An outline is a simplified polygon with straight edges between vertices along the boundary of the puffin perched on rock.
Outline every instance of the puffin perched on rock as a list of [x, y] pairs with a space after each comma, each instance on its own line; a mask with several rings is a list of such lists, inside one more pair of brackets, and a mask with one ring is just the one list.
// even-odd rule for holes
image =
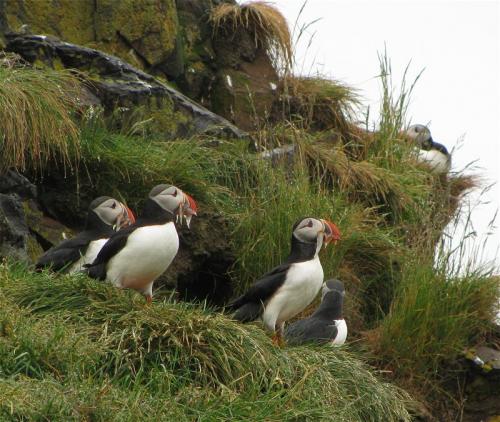
[[141, 292], [149, 304], [152, 300], [152, 287], [154, 282], [170, 265], [177, 253], [179, 245], [179, 240], [175, 224], [178, 220], [181, 224], [185, 218], [188, 228], [191, 219], [197, 212], [197, 204], [191, 197], [175, 186], [162, 184], [154, 187], [150, 192], [145, 204], [141, 215], [134, 224], [113, 234], [102, 248], [94, 261], [87, 266], [88, 276], [101, 280], [107, 280], [117, 287], [122, 288], [130, 288]]
[[406, 132], [406, 136], [416, 143], [420, 149], [419, 150], [417, 158], [418, 161], [425, 164], [431, 168], [432, 173], [437, 174], [447, 174], [451, 167], [451, 155], [445, 146], [434, 141], [427, 126], [419, 124], [416, 124], [409, 127]]
[[332, 345], [343, 345], [347, 337], [347, 326], [343, 316], [343, 301], [345, 293], [344, 286], [340, 280], [330, 279], [324, 283], [322, 291], [322, 301], [318, 309], [308, 318], [295, 322], [286, 327], [285, 338], [289, 344], [297, 345], [307, 343], [329, 343]]
[[113, 198], [106, 196], [102, 196], [92, 201], [89, 207], [85, 228], [83, 232], [79, 233], [76, 237], [65, 240], [58, 245], [53, 247], [44, 253], [38, 260], [35, 267], [37, 271], [46, 268], [58, 271], [72, 273], [82, 270], [84, 265], [92, 262], [108, 239], [115, 231], [134, 223], [135, 219], [134, 215], [130, 209], [122, 203]]
[[229, 305], [229, 309], [235, 310], [234, 318], [242, 322], [249, 322], [261, 317], [266, 328], [274, 333], [273, 342], [281, 344], [284, 325], [286, 321], [305, 309], [313, 300], [322, 286], [324, 274], [318, 254], [322, 246], [341, 239], [340, 231], [335, 224], [327, 220], [310, 217], [305, 217], [296, 222], [292, 229], [291, 250], [285, 263], [276, 267], [264, 275], [250, 287], [248, 291]]

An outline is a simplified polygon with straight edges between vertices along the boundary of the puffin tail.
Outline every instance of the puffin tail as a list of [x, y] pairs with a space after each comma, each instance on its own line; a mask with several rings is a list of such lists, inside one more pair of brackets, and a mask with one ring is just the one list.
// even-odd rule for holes
[[262, 310], [262, 303], [248, 302], [243, 305], [237, 309], [233, 315], [234, 319], [244, 323], [253, 321], [260, 317]]
[[101, 263], [103, 264], [95, 264], [97, 265], [89, 264], [85, 264], [84, 267], [84, 272], [90, 277], [98, 280], [103, 281], [106, 279], [106, 267], [105, 263]]

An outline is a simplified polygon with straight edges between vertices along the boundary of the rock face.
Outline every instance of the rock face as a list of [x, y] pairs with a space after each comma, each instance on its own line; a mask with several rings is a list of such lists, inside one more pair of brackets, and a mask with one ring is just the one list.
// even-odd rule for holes
[[4, 174], [0, 176], [0, 257], [9, 258], [26, 262], [33, 262], [44, 251], [63, 240], [63, 235], [71, 236], [72, 232], [65, 226], [44, 214], [38, 202], [38, 190], [31, 182], [22, 175], [10, 169]]
[[108, 55], [100, 51], [64, 42], [52, 37], [36, 35], [7, 34], [7, 50], [18, 54], [31, 63], [41, 63], [55, 68], [62, 67], [79, 70], [87, 74], [90, 81], [89, 88], [99, 99], [106, 109], [111, 110], [117, 107], [133, 108], [144, 105], [148, 110], [148, 114], [158, 122], [158, 128], [167, 138], [186, 137], [201, 133], [207, 133], [238, 138], [244, 138], [246, 134], [220, 116], [215, 114], [152, 76], [137, 69], [116, 57]]
[[[228, 119], [244, 130], [254, 129], [255, 122], [247, 116], [262, 118], [269, 112], [276, 97], [277, 76], [266, 53], [256, 47], [253, 35], [240, 28], [232, 34], [216, 35], [209, 21], [210, 10], [222, 3], [236, 4], [233, 0], [0, 0], [0, 49], [4, 33], [12, 32], [49, 35], [71, 43], [102, 51], [126, 61], [138, 69], [171, 82], [190, 98]], [[229, 75], [233, 86], [227, 83]]]
[[37, 195], [37, 191], [36, 186], [31, 183], [27, 178], [17, 172], [13, 170], [8, 170], [4, 175], [0, 177], [0, 192], [6, 194], [16, 194], [20, 196], [20, 197], [34, 199]]
[[490, 421], [495, 421], [500, 420], [500, 351], [486, 346], [478, 346], [477, 348], [469, 350], [465, 355], [468, 363], [465, 387], [466, 400], [464, 408], [463, 421], [468, 422], [474, 422], [479, 420]]
[[220, 216], [211, 212], [201, 214], [192, 221], [191, 229], [183, 228], [179, 231], [180, 245], [179, 251], [174, 261], [163, 278], [155, 284], [159, 285], [166, 284], [176, 288], [180, 299], [192, 301], [201, 301], [205, 300], [209, 303], [216, 305], [222, 305], [230, 298], [233, 292], [232, 282], [229, 273], [235, 262], [235, 256], [229, 245], [227, 233], [229, 229], [225, 220]]
[[250, 34], [243, 31], [237, 31], [234, 37], [228, 36], [216, 38], [214, 44], [217, 60], [217, 66], [218, 70], [215, 77], [210, 98], [211, 102], [211, 110], [229, 119], [239, 127], [248, 131], [257, 129], [261, 120], [266, 119], [270, 113], [277, 98], [278, 76], [265, 51], [256, 47]]
[[12, 195], [0, 194], [0, 256], [6, 258], [10, 258], [27, 262], [28, 260], [28, 250], [29, 230], [21, 201], [17, 195], [13, 194]]
[[175, 49], [178, 32], [178, 23], [175, 0], [11, 0], [7, 0], [3, 6], [6, 24], [13, 31], [17, 31], [25, 24], [30, 32], [56, 36], [68, 41], [96, 48], [118, 56], [130, 62], [146, 67], [159, 66], [166, 61]]

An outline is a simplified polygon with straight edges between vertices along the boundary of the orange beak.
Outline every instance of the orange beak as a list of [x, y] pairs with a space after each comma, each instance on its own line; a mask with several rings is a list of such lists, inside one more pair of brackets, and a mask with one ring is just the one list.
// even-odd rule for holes
[[182, 225], [182, 218], [185, 218], [187, 227], [190, 228], [190, 222], [193, 216], [197, 216], [197, 205], [194, 199], [189, 195], [183, 192], [184, 197], [184, 201], [182, 205], [179, 210], [179, 217]]
[[187, 201], [184, 212], [191, 215], [197, 216], [197, 205], [194, 199], [189, 195], [185, 193], [183, 194], [185, 195]]
[[324, 242], [325, 248], [327, 244], [331, 242], [335, 243], [341, 240], [341, 235], [340, 231], [336, 225], [332, 222], [328, 220], [321, 219], [322, 222], [324, 226]]
[[132, 211], [127, 206], [123, 205], [123, 212], [119, 217], [116, 223], [115, 228], [117, 230], [135, 223], [135, 217]]
[[134, 224], [136, 221], [135, 217], [131, 209], [127, 207], [125, 207], [126, 209], [127, 216], [129, 223], [129, 225]]

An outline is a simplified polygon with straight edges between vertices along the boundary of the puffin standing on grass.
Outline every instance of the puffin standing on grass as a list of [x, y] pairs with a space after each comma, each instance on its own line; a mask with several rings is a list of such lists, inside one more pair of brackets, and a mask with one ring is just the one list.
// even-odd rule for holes
[[347, 337], [347, 326], [343, 316], [343, 301], [345, 293], [343, 284], [340, 280], [330, 279], [323, 284], [322, 301], [318, 309], [308, 318], [295, 322], [286, 327], [285, 336], [288, 343], [295, 345], [307, 343], [329, 343], [332, 345], [343, 345]]
[[35, 266], [36, 271], [45, 268], [49, 268], [57, 272], [62, 272], [73, 273], [82, 270], [84, 265], [93, 262], [102, 247], [108, 239], [115, 231], [134, 223], [135, 218], [131, 210], [121, 202], [113, 198], [106, 196], [102, 196], [92, 201], [89, 207], [85, 229], [75, 237], [64, 241], [45, 252], [38, 260]]
[[273, 332], [273, 342], [281, 344], [284, 325], [286, 321], [305, 309], [313, 300], [322, 286], [324, 274], [318, 254], [323, 245], [341, 240], [340, 232], [336, 225], [327, 220], [305, 217], [295, 223], [292, 230], [291, 251], [285, 263], [274, 268], [253, 284], [247, 292], [229, 305], [229, 309], [235, 310], [234, 318], [242, 322], [249, 322], [261, 317], [266, 328]]
[[432, 173], [437, 174], [447, 174], [451, 167], [451, 155], [443, 144], [434, 142], [428, 127], [420, 124], [416, 124], [411, 126], [407, 129], [406, 134], [411, 140], [417, 143], [420, 149], [417, 158], [418, 161], [425, 164], [431, 168]]
[[170, 265], [178, 251], [179, 243], [175, 222], [185, 219], [188, 227], [192, 216], [197, 214], [197, 204], [191, 197], [175, 186], [162, 184], [154, 187], [149, 194], [141, 214], [136, 223], [114, 234], [103, 247], [92, 264], [86, 266], [89, 276], [101, 280], [107, 280], [117, 287], [122, 288], [130, 288], [141, 292], [150, 304], [152, 300], [152, 287], [154, 282]]

